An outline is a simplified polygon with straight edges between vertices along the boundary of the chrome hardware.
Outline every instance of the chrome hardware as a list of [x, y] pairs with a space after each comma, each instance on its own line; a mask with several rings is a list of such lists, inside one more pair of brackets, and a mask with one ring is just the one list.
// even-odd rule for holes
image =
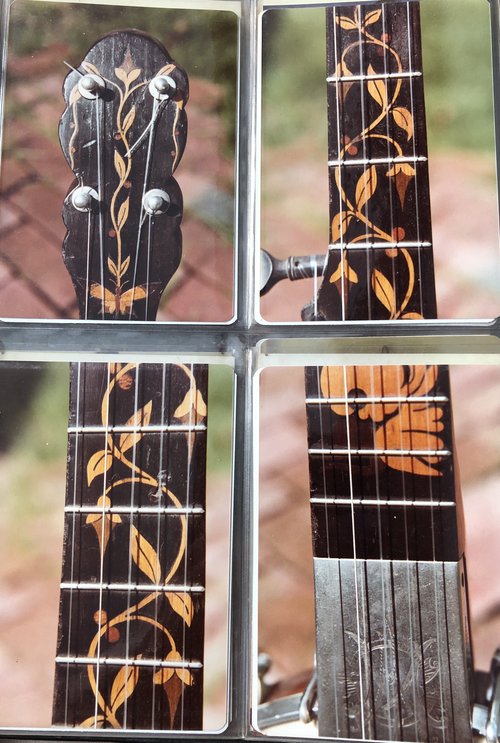
[[315, 670], [301, 698], [299, 708], [299, 718], [301, 722], [305, 724], [317, 721], [317, 675]]
[[262, 731], [275, 726], [297, 721], [299, 718], [299, 709], [302, 698], [302, 694], [296, 694], [278, 699], [268, 703], [259, 705], [258, 714], [258, 728]]
[[78, 89], [82, 96], [87, 99], [96, 99], [102, 94], [106, 87], [103, 78], [93, 73], [89, 73], [81, 77], [78, 83]]
[[71, 202], [75, 209], [81, 212], [89, 212], [96, 209], [99, 200], [97, 192], [89, 186], [81, 186], [74, 190], [71, 195]]
[[171, 77], [167, 75], [159, 75], [151, 80], [149, 87], [149, 91], [154, 98], [158, 100], [166, 100], [172, 97], [177, 88], [175, 80]]
[[265, 682], [265, 677], [272, 665], [272, 660], [270, 656], [266, 653], [263, 652], [258, 654], [258, 666], [259, 692], [259, 701], [262, 702], [266, 697], [267, 690], [271, 687]]
[[[259, 705], [258, 714], [258, 725], [260, 730], [264, 730], [287, 723], [300, 722], [305, 725], [317, 721], [317, 686], [316, 673], [315, 671], [304, 692], [281, 697], [272, 701]], [[259, 657], [259, 680], [263, 685], [263, 679], [261, 675], [261, 659], [269, 658], [262, 653]]]
[[260, 292], [261, 296], [267, 293], [275, 284], [284, 279], [288, 279], [292, 281], [304, 278], [311, 278], [315, 276], [321, 277], [323, 273], [326, 263], [326, 255], [320, 255], [292, 256], [286, 259], [277, 259], [265, 250], [261, 250], [260, 255]]

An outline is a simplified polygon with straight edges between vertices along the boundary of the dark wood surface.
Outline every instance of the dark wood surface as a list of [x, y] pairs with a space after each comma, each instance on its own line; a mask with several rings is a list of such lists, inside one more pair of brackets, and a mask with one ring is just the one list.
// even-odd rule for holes
[[[63, 216], [68, 232], [64, 243], [63, 256], [74, 283], [82, 319], [154, 319], [162, 292], [179, 265], [181, 253], [182, 194], [172, 175], [182, 156], [187, 136], [187, 121], [184, 107], [188, 98], [188, 84], [185, 72], [174, 63], [160, 43], [139, 32], [117, 32], [95, 43], [78, 70], [70, 72], [63, 85], [67, 107], [61, 119], [60, 134], [62, 149], [76, 179], [70, 188], [64, 207]], [[164, 189], [172, 201], [166, 213], [148, 217], [142, 205], [144, 193], [151, 189]], [[70, 199], [75, 186], [90, 186], [99, 194], [99, 204], [90, 214], [76, 210]], [[157, 102], [148, 89], [151, 79], [160, 74], [169, 75], [178, 86], [172, 98]], [[96, 99], [86, 99], [78, 89], [82, 73], [98, 74], [105, 82], [105, 91]]]
[[[72, 366], [69, 456], [60, 619], [57, 654], [54, 723], [67, 726], [96, 724], [96, 697], [92, 686], [98, 683], [97, 726], [153, 729], [201, 727], [202, 693], [205, 530], [204, 519], [206, 411], [199, 406], [184, 411], [186, 395], [206, 399], [207, 368], [169, 365], [127, 365], [87, 364]], [[117, 691], [124, 673], [129, 674], [127, 692], [120, 697]], [[103, 401], [109, 420], [102, 420]], [[152, 665], [133, 666], [139, 660]], [[92, 427], [102, 427], [102, 432], [92, 432]]]
[[[359, 320], [436, 318], [436, 308], [418, 3], [339, 7], [327, 12], [327, 65], [331, 235], [328, 261], [316, 301], [308, 310], [316, 320]], [[348, 527], [353, 517], [342, 504], [323, 502], [339, 499], [355, 500], [356, 529], [366, 535], [360, 551], [390, 559], [418, 554], [419, 559], [439, 559], [439, 555], [457, 557], [462, 548], [462, 538], [451, 525], [457, 520], [456, 507], [437, 504], [456, 500], [448, 371], [443, 367], [398, 366], [306, 369], [308, 437], [315, 552], [319, 556], [352, 557], [352, 543], [330, 538], [331, 529]], [[418, 528], [418, 549], [400, 545], [400, 519], [383, 515], [385, 526], [377, 538], [379, 515], [390, 501], [427, 501], [429, 506], [404, 506], [411, 520], [406, 528], [411, 535]], [[440, 528], [424, 528], [435, 522]]]

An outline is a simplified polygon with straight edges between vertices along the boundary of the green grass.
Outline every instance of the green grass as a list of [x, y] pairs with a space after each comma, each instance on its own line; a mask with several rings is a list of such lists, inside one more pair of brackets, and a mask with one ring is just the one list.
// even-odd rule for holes
[[286, 144], [307, 133], [317, 144], [319, 139], [326, 144], [325, 30], [324, 10], [317, 8], [297, 10], [273, 10], [265, 13], [263, 23], [263, 137], [266, 145], [271, 146]]
[[12, 449], [14, 455], [24, 457], [28, 464], [31, 460], [36, 465], [47, 462], [51, 463], [65, 458], [67, 442], [68, 397], [69, 385], [69, 364], [50, 364], [40, 370], [41, 378], [38, 388], [29, 405], [22, 417], [22, 425]]

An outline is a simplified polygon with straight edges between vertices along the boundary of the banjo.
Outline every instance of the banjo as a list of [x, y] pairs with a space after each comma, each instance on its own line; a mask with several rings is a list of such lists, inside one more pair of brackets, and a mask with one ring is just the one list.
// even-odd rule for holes
[[[494, 659], [490, 676], [475, 680], [471, 659], [463, 524], [454, 446], [450, 386], [446, 367], [433, 365], [336, 366], [333, 355], [327, 364], [306, 367], [305, 387], [316, 614], [316, 665], [305, 692], [276, 700], [264, 689], [253, 723], [262, 731], [296, 716], [312, 723], [314, 735], [336, 740], [465, 742], [480, 734], [496, 741], [499, 711], [498, 660]], [[133, 363], [124, 358], [110, 363], [72, 363], [63, 557], [52, 722], [58, 733], [75, 729], [94, 735], [132, 731], [197, 740], [203, 727], [204, 621], [206, 583], [205, 496], [208, 382], [207, 363]], [[285, 262], [261, 253], [261, 291], [266, 294], [282, 279], [314, 277], [318, 289], [301, 314], [313, 334], [323, 323], [436, 319], [419, 11], [418, 1], [341, 4], [326, 7], [328, 127], [329, 243], [325, 256], [294, 257]], [[182, 193], [173, 175], [182, 158], [187, 136], [188, 76], [159, 41], [140, 31], [123, 29], [98, 40], [64, 81], [65, 109], [59, 130], [62, 150], [74, 178], [64, 203], [64, 262], [72, 280], [82, 321], [154, 322], [163, 291], [175, 275], [181, 259]], [[260, 734], [234, 719], [223, 737], [251, 738]], [[229, 676], [247, 690], [244, 671], [232, 668]], [[249, 463], [243, 456], [240, 476], [248, 476]]]

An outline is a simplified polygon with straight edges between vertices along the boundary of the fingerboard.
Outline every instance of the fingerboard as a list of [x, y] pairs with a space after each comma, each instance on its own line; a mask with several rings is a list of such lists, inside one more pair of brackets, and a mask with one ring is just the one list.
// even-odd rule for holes
[[53, 719], [55, 725], [131, 729], [196, 729], [202, 727], [203, 658], [205, 567], [205, 484], [207, 367], [151, 364], [73, 364], [71, 370], [69, 441], [64, 550]]
[[[316, 319], [357, 320], [436, 318], [436, 311], [418, 6], [417, 2], [335, 8], [327, 12], [329, 149], [331, 242], [327, 266], [317, 300]], [[455, 482], [449, 384], [446, 368], [414, 366], [309, 369], [307, 373], [307, 403], [311, 489], [316, 555], [321, 556], [397, 559], [457, 559], [462, 554], [456, 529]], [[354, 533], [349, 527], [353, 508], [360, 513]]]
[[[68, 727], [164, 730], [202, 729], [203, 721], [203, 672], [205, 569], [205, 505], [207, 366], [181, 364], [72, 364], [71, 371], [68, 469], [65, 509], [65, 529], [53, 715], [54, 725]], [[60, 124], [61, 147], [75, 177], [64, 203], [63, 216], [67, 231], [62, 253], [77, 294], [82, 320], [154, 320], [163, 290], [179, 265], [181, 249], [182, 194], [173, 176], [186, 142], [188, 78], [159, 42], [137, 31], [123, 31], [102, 38], [89, 51], [77, 70], [73, 68], [64, 82], [65, 109]]]
[[330, 217], [331, 227], [329, 259], [324, 281], [319, 292], [315, 314], [319, 319], [372, 320], [434, 318], [436, 313], [424, 99], [418, 2], [335, 7], [327, 12], [327, 71]]
[[[316, 576], [319, 734], [369, 740], [460, 741], [471, 740], [468, 692], [468, 631], [462, 562], [463, 554], [459, 491], [456, 479], [448, 370], [443, 366], [392, 366], [307, 368], [306, 383], [311, 503]], [[328, 259], [320, 291], [305, 316], [318, 320], [409, 320], [436, 317], [419, 12], [418, 2], [333, 6], [326, 10], [330, 209], [331, 230]], [[452, 673], [453, 662], [458, 662], [462, 675]]]

